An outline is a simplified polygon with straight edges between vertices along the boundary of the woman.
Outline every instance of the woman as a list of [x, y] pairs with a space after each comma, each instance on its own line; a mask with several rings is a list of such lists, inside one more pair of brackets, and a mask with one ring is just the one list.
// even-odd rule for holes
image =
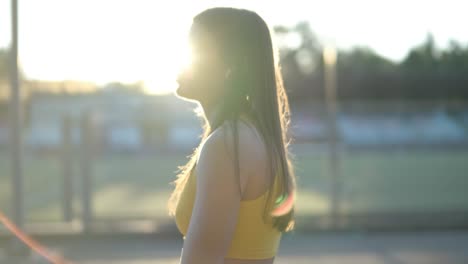
[[175, 182], [176, 186], [169, 203], [171, 212], [175, 217], [178, 228], [185, 237], [181, 258], [181, 264], [272, 264], [280, 242], [281, 234], [293, 228], [295, 180], [287, 148], [288, 139], [286, 133], [289, 121], [289, 108], [281, 77], [275, 62], [275, 54], [269, 29], [261, 17], [251, 11], [229, 8], [213, 8], [202, 12], [194, 18], [190, 33], [193, 55], [192, 67], [181, 73], [178, 79], [179, 87], [176, 92], [179, 97], [199, 102], [205, 122], [205, 131], [201, 143], [182, 170]]

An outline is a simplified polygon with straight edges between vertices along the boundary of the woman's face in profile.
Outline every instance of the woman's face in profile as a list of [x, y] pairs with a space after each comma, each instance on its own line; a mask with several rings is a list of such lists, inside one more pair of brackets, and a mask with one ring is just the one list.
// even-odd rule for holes
[[190, 36], [192, 55], [192, 59], [191, 66], [180, 73], [177, 80], [179, 86], [176, 91], [177, 95], [189, 99], [211, 104], [219, 99], [222, 94], [222, 90], [224, 87], [224, 80], [226, 73], [226, 68], [216, 46], [217, 42], [213, 35], [208, 32], [194, 22], [191, 29]]

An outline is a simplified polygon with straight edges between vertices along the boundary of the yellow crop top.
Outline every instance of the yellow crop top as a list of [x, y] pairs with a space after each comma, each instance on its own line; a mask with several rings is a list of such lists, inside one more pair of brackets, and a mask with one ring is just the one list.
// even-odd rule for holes
[[[263, 212], [269, 191], [267, 191], [256, 199], [241, 201], [240, 209], [236, 229], [229, 249], [225, 258], [244, 259], [267, 259], [275, 256], [279, 246], [282, 233], [272, 226], [271, 218], [265, 223], [263, 219]], [[192, 173], [188, 177], [187, 183], [182, 191], [180, 198], [175, 211], [175, 218], [176, 224], [180, 232], [185, 236], [187, 232], [194, 204], [196, 191], [196, 174]], [[275, 176], [275, 190], [279, 191], [277, 183], [278, 183]]]

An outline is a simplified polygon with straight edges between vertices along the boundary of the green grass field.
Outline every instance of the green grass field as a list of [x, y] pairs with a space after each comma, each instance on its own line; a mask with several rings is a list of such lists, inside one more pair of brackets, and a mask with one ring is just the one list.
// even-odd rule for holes
[[[342, 152], [340, 169], [343, 185], [342, 208], [347, 213], [357, 212], [396, 211], [435, 211], [468, 210], [468, 151], [452, 151], [446, 150], [428, 151], [399, 151], [367, 150]], [[97, 159], [93, 165], [94, 197], [93, 209], [97, 218], [140, 218], [167, 217], [166, 203], [172, 188], [169, 184], [175, 177], [175, 171], [186, 159], [184, 153], [163, 155], [117, 155], [107, 156]], [[41, 155], [31, 155], [26, 155], [24, 164], [26, 216], [28, 221], [57, 221], [61, 220], [62, 181], [60, 161], [58, 157]], [[296, 152], [296, 168], [299, 190], [297, 204], [297, 213], [303, 215], [323, 215], [329, 211], [330, 189], [329, 159], [325, 152], [315, 150], [313, 146], [300, 146]], [[0, 152], [0, 202], [1, 210], [9, 213], [11, 201], [10, 166], [10, 158], [6, 152]], [[79, 162], [74, 162], [75, 208], [79, 214], [81, 180], [80, 179]]]

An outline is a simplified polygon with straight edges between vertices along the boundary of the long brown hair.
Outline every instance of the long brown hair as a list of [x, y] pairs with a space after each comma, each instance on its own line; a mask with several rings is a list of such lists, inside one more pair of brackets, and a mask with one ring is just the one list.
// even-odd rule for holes
[[[261, 135], [266, 145], [270, 167], [273, 176], [280, 177], [281, 191], [281, 197], [294, 197], [295, 187], [295, 177], [288, 147], [291, 141], [289, 133], [290, 113], [288, 101], [279, 69], [277, 53], [274, 48], [270, 30], [264, 20], [254, 12], [242, 9], [226, 8], [213, 8], [204, 11], [196, 16], [193, 21], [211, 33], [215, 39], [225, 62], [232, 70], [230, 77], [226, 82], [226, 94], [220, 99], [221, 109], [217, 119], [210, 125], [206, 122], [204, 126], [204, 132], [202, 136], [202, 142], [217, 128], [225, 122], [229, 123], [233, 133], [236, 168], [239, 172], [238, 155], [238, 139], [237, 122], [241, 115], [245, 115], [250, 119]], [[169, 200], [169, 210], [171, 215], [175, 215], [175, 210], [181, 193], [187, 181], [188, 176], [195, 167], [200, 145], [191, 156], [187, 164], [179, 168], [180, 172], [174, 182], [175, 188]], [[288, 231], [294, 228], [294, 204], [286, 214], [273, 217], [273, 225], [280, 231]], [[263, 216], [268, 216], [278, 197], [273, 197], [273, 192], [269, 192]], [[274, 181], [272, 177], [270, 188], [271, 191]]]

